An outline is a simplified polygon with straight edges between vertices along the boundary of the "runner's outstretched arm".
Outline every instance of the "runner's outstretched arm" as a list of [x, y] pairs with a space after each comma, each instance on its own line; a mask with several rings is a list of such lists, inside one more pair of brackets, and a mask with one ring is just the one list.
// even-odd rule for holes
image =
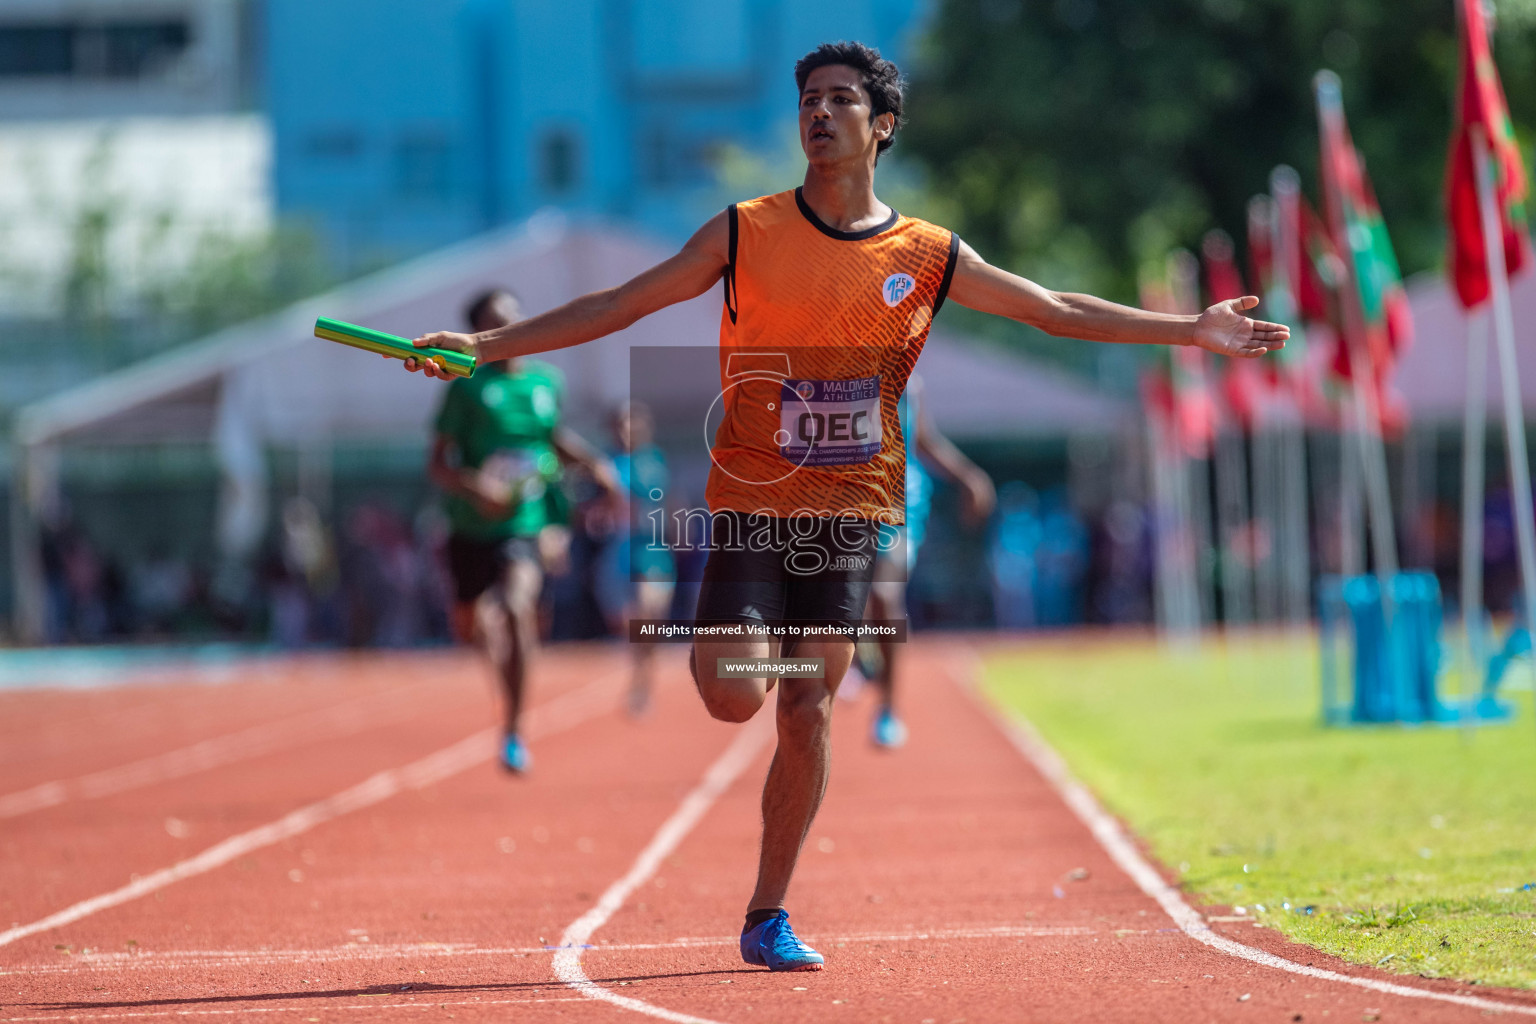
[[[718, 282], [728, 261], [728, 218], [723, 211], [704, 225], [677, 254], [619, 286], [584, 295], [545, 313], [481, 334], [438, 332], [415, 339], [416, 346], [443, 348], [472, 355], [481, 364], [578, 345], [615, 332], [664, 307], [696, 297]], [[409, 358], [404, 365], [411, 371], [423, 370], [428, 376], [445, 378], [449, 375], [429, 362]]]
[[612, 461], [578, 434], [567, 427], [561, 426], [555, 429], [552, 439], [553, 446], [563, 464], [579, 466], [589, 474], [610, 500], [620, 503], [625, 495]]
[[948, 296], [963, 306], [1028, 323], [1054, 336], [1095, 341], [1196, 346], [1223, 355], [1251, 358], [1283, 348], [1290, 331], [1284, 325], [1249, 319], [1240, 312], [1258, 304], [1258, 298], [1249, 296], [1219, 302], [1197, 315], [1162, 314], [1132, 308], [1088, 295], [1050, 291], [1026, 279], [990, 265], [963, 241]]

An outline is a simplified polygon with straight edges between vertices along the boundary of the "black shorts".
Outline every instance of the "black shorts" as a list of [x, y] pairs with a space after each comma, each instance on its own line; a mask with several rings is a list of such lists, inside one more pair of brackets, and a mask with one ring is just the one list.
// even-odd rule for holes
[[753, 622], [775, 625], [790, 623], [855, 626], [862, 622], [875, 564], [877, 526], [869, 520], [850, 517], [801, 517], [792, 519], [718, 511], [713, 517], [710, 552], [702, 574], [696, 617], [699, 624]]
[[491, 587], [505, 581], [507, 567], [515, 561], [529, 561], [538, 566], [539, 559], [536, 541], [528, 537], [515, 537], [496, 540], [482, 540], [454, 534], [449, 536], [446, 547], [448, 566], [453, 582], [455, 601], [461, 604], [475, 601]]

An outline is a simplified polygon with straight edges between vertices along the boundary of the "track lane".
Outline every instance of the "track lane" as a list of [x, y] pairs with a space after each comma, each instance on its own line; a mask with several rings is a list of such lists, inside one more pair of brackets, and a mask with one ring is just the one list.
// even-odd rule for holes
[[[280, 817], [299, 805], [326, 798], [369, 775], [426, 755], [494, 721], [494, 707], [485, 687], [462, 672], [456, 682], [451, 675], [438, 695], [427, 689], [414, 695], [415, 717], [336, 738], [312, 737], [313, 742], [87, 802], [69, 803], [5, 822], [3, 845], [9, 856], [0, 861], [0, 926], [37, 919], [61, 907], [111, 889], [196, 853], [212, 843]], [[393, 678], [398, 686], [414, 685], [415, 676]]]
[[[0, 866], [0, 901], [12, 927], [44, 919], [73, 904], [138, 883], [164, 869], [252, 830], [268, 829], [299, 807], [340, 799], [344, 808], [370, 796], [378, 776], [478, 734], [460, 753], [474, 761], [491, 762], [495, 751], [494, 706], [478, 662], [463, 662], [473, 669], [445, 677], [439, 694], [425, 693], [415, 720], [332, 743], [276, 755], [108, 799], [12, 822], [5, 844], [26, 853]], [[546, 686], [530, 715], [530, 729], [543, 728], [545, 719], [592, 682], [591, 676], [574, 675]], [[585, 713], [605, 713], [618, 702], [621, 681], [610, 665], [599, 694], [584, 698]], [[412, 788], [412, 777], [383, 782]], [[563, 719], [547, 723], [564, 729]]]
[[[1169, 1021], [1253, 1019], [1356, 1020], [1377, 1010], [1385, 1021], [1483, 1021], [1486, 1010], [1360, 989], [1325, 979], [1299, 977], [1232, 957], [1189, 939], [1101, 847], [1050, 785], [949, 677], [949, 667], [972, 660], [964, 648], [914, 645], [909, 658], [908, 706], [914, 726], [910, 747], [893, 756], [870, 750], [864, 735], [869, 708], [840, 708], [835, 725], [833, 782], [798, 872], [789, 903], [797, 930], [814, 944], [841, 932], [886, 930], [895, 936], [943, 926], [982, 933], [930, 943], [907, 937], [862, 944], [839, 938], [821, 946], [829, 965], [822, 973], [780, 976], [743, 968], [732, 949], [624, 949], [667, 934], [702, 934], [712, 919], [734, 923], [747, 890], [756, 825], [753, 802], [739, 785], [679, 848], [663, 889], [646, 891], [645, 907], [617, 913], [606, 931], [618, 946], [587, 953], [589, 974], [628, 981], [623, 990], [667, 1009], [717, 1021], [1025, 1019], [1047, 1021]], [[1527, 993], [1484, 993], [1510, 1004], [1530, 1004]], [[1002, 929], [1031, 924], [1045, 926], [1045, 934], [1008, 934]], [[1328, 968], [1385, 976], [1328, 962]], [[1332, 959], [1306, 951], [1318, 966]]]
[[[661, 689], [655, 719], [635, 724], [616, 714], [621, 689], [616, 687], [604, 715], [547, 742], [534, 742], [535, 776], [511, 781], [488, 766], [324, 826], [291, 846], [272, 847], [239, 864], [76, 924], [56, 933], [75, 950], [119, 951], [128, 937], [155, 953], [223, 949], [257, 950], [272, 939], [321, 951], [319, 956], [250, 966], [217, 963], [123, 969], [92, 962], [88, 987], [77, 970], [28, 974], [25, 1002], [36, 1012], [79, 1015], [85, 1001], [93, 1014], [285, 1005], [322, 1006], [383, 985], [412, 984], [419, 1000], [492, 1002], [537, 991], [562, 1000], [571, 994], [550, 980], [548, 952], [475, 957], [463, 961], [418, 949], [424, 943], [480, 942], [516, 951], [549, 943], [620, 870], [731, 733], [708, 720], [671, 657], [671, 683]], [[358, 961], [323, 951], [414, 944], [419, 951]], [[25, 960], [41, 965], [70, 958], [38, 941]], [[621, 663], [605, 651], [600, 666], [609, 672]], [[662, 717], [678, 719], [679, 729], [654, 727]], [[518, 1002], [520, 1017], [544, 1004]], [[553, 669], [585, 671], [567, 659]], [[302, 882], [288, 881], [287, 870], [302, 870]]]
[[325, 706], [213, 736], [171, 750], [152, 754], [75, 777], [57, 778], [0, 796], [0, 820], [59, 806], [71, 800], [93, 800], [318, 742], [342, 739], [379, 726], [406, 720], [422, 713], [428, 683], [368, 693]]
[[251, 661], [236, 679], [211, 683], [198, 670], [167, 668], [130, 685], [100, 689], [0, 691], [0, 808], [7, 798], [47, 783], [68, 783], [80, 777], [113, 770], [167, 751], [264, 725], [271, 725], [397, 691], [399, 675], [429, 676], [466, 664], [467, 651], [433, 651], [404, 653], [378, 677], [379, 661], [365, 654], [341, 653]]
[[[604, 989], [691, 1016], [720, 1021], [1029, 1019], [1043, 1021], [1354, 1020], [1375, 1009], [1383, 1021], [1483, 1020], [1482, 1011], [1364, 992], [1239, 961], [1193, 942], [1105, 853], [1047, 782], [944, 673], [969, 654], [962, 648], [914, 644], [908, 661], [913, 743], [894, 756], [867, 747], [868, 704], [839, 705], [834, 723], [834, 770], [827, 803], [810, 837], [790, 903], [797, 929], [829, 955], [827, 972], [778, 976], [742, 965], [733, 945], [755, 862], [759, 790], [766, 757], [758, 757], [590, 940], [581, 962]], [[614, 1021], [644, 1017], [575, 997], [552, 974], [557, 936], [623, 876], [736, 731], [708, 720], [671, 650], [655, 715], [638, 724], [609, 713], [535, 746], [535, 777], [509, 781], [486, 767], [376, 805], [232, 865], [59, 930], [69, 955], [46, 944], [0, 948], [0, 1018], [108, 1020], [258, 1014], [278, 1019], [415, 1020], [451, 1012], [457, 1020]], [[612, 653], [586, 653], [551, 666], [563, 677], [617, 664]]]

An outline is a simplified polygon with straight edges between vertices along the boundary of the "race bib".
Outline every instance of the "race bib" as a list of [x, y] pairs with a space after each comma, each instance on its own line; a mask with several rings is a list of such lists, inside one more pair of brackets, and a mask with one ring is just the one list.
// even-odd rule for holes
[[849, 380], [787, 380], [783, 382], [780, 406], [780, 429], [776, 437], [782, 456], [798, 465], [826, 466], [865, 464], [882, 451], [880, 376]]
[[493, 487], [504, 495], [504, 499], [514, 505], [542, 497], [545, 491], [545, 480], [541, 468], [539, 454], [527, 449], [499, 449], [484, 460], [479, 469], [482, 481], [491, 482]]

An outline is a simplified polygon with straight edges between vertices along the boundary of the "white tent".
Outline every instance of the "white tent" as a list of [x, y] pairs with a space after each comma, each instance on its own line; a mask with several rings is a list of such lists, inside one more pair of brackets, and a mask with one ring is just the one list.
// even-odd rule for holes
[[[1414, 322], [1414, 342], [1400, 360], [1394, 383], [1404, 396], [1411, 420], [1431, 422], [1461, 422], [1466, 406], [1468, 321], [1445, 278], [1438, 274], [1421, 274], [1408, 282], [1407, 289]], [[1510, 282], [1523, 408], [1536, 410], [1536, 273], [1527, 272]], [[1495, 421], [1503, 418], [1499, 387], [1499, 367], [1490, 335], [1488, 366], [1488, 416]], [[1486, 316], [1486, 306], [1478, 315]]]
[[[433, 253], [36, 403], [17, 414], [13, 530], [18, 624], [23, 635], [36, 638], [41, 621], [37, 528], [57, 501], [57, 452], [60, 445], [208, 441], [214, 444], [225, 479], [219, 527], [222, 549], [238, 554], [258, 544], [266, 526], [266, 448], [325, 446], [337, 441], [425, 436], [445, 385], [403, 372], [397, 363], [313, 337], [313, 322], [322, 314], [406, 336], [461, 327], [464, 305], [491, 285], [511, 286], [532, 314], [626, 279], [670, 255], [670, 248], [628, 232], [544, 214], [518, 225]], [[940, 428], [953, 435], [999, 437], [1114, 431], [1127, 408], [1066, 375], [936, 331], [918, 366], [929, 386], [929, 407]], [[700, 374], [714, 381], [721, 294], [717, 288], [597, 342], [540, 356], [564, 370], [573, 421], [590, 428], [629, 393], [630, 349], [637, 346], [700, 346]]]

